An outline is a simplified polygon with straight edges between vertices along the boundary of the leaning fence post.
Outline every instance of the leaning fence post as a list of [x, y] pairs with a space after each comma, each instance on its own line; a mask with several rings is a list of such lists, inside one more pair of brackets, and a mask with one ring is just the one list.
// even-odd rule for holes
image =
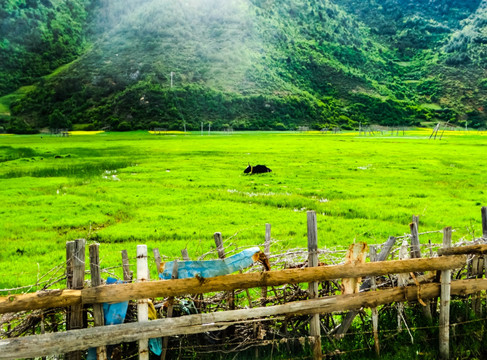
[[[215, 232], [214, 235], [214, 239], [218, 254], [219, 259], [225, 259], [225, 253], [223, 245], [222, 234], [219, 232]], [[235, 292], [233, 291], [228, 291], [226, 295], [227, 300], [229, 309], [233, 310], [235, 309], [235, 305], [234, 300]]]
[[[441, 273], [441, 285], [440, 308], [439, 346], [440, 356], [443, 359], [449, 359], [449, 335], [450, 313], [450, 302], [451, 280], [451, 270], [443, 270]], [[443, 229], [443, 248], [450, 248], [452, 243], [452, 230], [450, 226]]]
[[[308, 244], [308, 267], [314, 267], [318, 266], [318, 249], [317, 228], [316, 211], [307, 211], [307, 222]], [[321, 338], [319, 314], [315, 314], [311, 316], [310, 325], [310, 336], [312, 340], [313, 358], [315, 360], [322, 360]], [[310, 282], [308, 288], [310, 300], [318, 297], [318, 282]]]
[[[89, 245], [90, 263], [91, 286], [96, 287], [102, 285], [100, 270], [99, 251], [99, 244], [95, 243]], [[94, 326], [104, 326], [104, 319], [103, 304], [93, 304], [94, 322]], [[107, 360], [106, 346], [101, 346], [97, 348], [97, 360]]]
[[[148, 270], [147, 249], [147, 245], [137, 245], [137, 281], [140, 282], [147, 281], [148, 277]], [[148, 299], [139, 299], [137, 302], [138, 322], [148, 322]], [[139, 360], [148, 360], [149, 358], [148, 339], [139, 339]]]

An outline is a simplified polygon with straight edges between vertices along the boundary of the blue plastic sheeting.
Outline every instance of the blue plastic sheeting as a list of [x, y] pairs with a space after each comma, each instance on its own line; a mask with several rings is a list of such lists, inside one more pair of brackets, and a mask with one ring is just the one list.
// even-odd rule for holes
[[96, 348], [89, 348], [88, 351], [87, 355], [86, 360], [97, 360], [97, 355]]
[[[103, 303], [103, 307], [104, 315], [105, 325], [113, 325], [122, 324], [125, 319], [128, 307], [128, 300], [127, 302], [113, 303]], [[149, 348], [155, 355], [160, 356], [162, 352], [162, 338], [154, 338], [149, 340]], [[86, 360], [97, 360], [96, 348], [89, 348]], [[124, 282], [114, 278], [108, 277], [106, 283], [107, 285], [116, 284], [120, 284]], [[107, 356], [110, 360], [111, 352], [111, 348], [107, 346]]]
[[150, 339], [149, 340], [149, 348], [155, 355], [160, 356], [162, 352], [162, 338], [152, 338]]
[[[104, 313], [105, 325], [111, 325], [122, 324], [124, 321], [128, 307], [128, 301], [124, 302], [116, 303], [103, 303], [103, 309]], [[110, 277], [108, 277], [106, 282], [108, 285], [117, 283], [120, 284], [124, 282]]]
[[[230, 274], [236, 271], [241, 270], [252, 265], [254, 261], [253, 256], [261, 250], [257, 247], [252, 247], [225, 259], [201, 261], [177, 261], [178, 271], [178, 279], [191, 278], [197, 276], [205, 278]], [[162, 279], [171, 279], [174, 262], [167, 262], [165, 264], [163, 273], [158, 276]]]
[[180, 299], [179, 305], [181, 312], [181, 314], [191, 315], [192, 314], [197, 314], [198, 312], [198, 310], [195, 305], [193, 301], [191, 300], [182, 299], [181, 301]]
[[[104, 319], [106, 325], [114, 325], [123, 323], [125, 319], [128, 307], [128, 301], [124, 302], [118, 303], [103, 303]], [[86, 360], [97, 360], [96, 352], [96, 348], [89, 348]], [[114, 278], [108, 277], [106, 283], [107, 285], [116, 284], [120, 284], [124, 282]], [[108, 360], [110, 357], [111, 349], [108, 347]]]

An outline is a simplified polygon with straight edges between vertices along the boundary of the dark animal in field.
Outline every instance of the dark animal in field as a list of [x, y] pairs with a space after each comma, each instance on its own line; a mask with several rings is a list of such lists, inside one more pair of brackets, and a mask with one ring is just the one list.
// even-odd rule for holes
[[247, 168], [244, 171], [245, 174], [251, 174], [249, 175], [256, 174], [265, 173], [273, 171], [271, 169], [264, 165], [260, 165], [252, 166], [249, 164]]

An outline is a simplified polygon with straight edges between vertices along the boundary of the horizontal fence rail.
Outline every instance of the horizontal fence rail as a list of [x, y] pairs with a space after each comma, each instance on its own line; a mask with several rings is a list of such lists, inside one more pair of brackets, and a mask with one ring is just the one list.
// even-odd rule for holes
[[483, 244], [478, 244], [480, 245], [473, 245], [458, 247], [443, 248], [439, 248], [437, 252], [439, 256], [450, 255], [472, 254], [476, 254], [480, 255], [487, 254], [487, 245]]
[[[257, 320], [261, 321], [265, 318], [291, 314], [296, 315], [321, 314], [339, 311], [358, 309], [362, 307], [375, 307], [399, 301], [407, 301], [414, 302], [420, 299], [428, 299], [440, 296], [440, 283], [417, 285], [384, 290], [345, 295], [341, 295], [294, 302], [281, 305], [203, 314], [189, 315], [177, 318], [169, 318], [139, 323], [129, 323], [125, 324], [74, 330], [68, 332], [30, 336], [5, 340], [0, 341], [0, 359], [29, 358], [62, 353], [68, 351], [83, 350], [94, 347], [138, 340], [144, 338], [152, 338], [185, 334], [192, 334], [209, 331], [221, 330], [237, 322], [252, 320]], [[468, 295], [487, 289], [487, 279], [482, 279], [451, 281], [451, 295]]]
[[356, 278], [370, 276], [377, 276], [390, 274], [444, 270], [461, 267], [466, 261], [466, 255], [457, 255], [443, 257], [387, 261], [363, 264], [322, 266], [312, 268], [290, 269], [219, 276], [210, 278], [193, 278], [123, 284], [102, 286], [77, 290], [65, 290], [40, 292], [32, 294], [13, 295], [0, 298], [0, 313], [14, 312], [37, 309], [109, 302], [111, 303], [148, 298], [176, 296], [180, 295], [242, 289], [329, 280], [345, 278]]

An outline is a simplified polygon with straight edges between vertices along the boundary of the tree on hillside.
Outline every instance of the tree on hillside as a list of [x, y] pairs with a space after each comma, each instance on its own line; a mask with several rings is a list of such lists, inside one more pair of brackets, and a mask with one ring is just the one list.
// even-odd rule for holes
[[60, 110], [56, 109], [49, 117], [49, 128], [53, 130], [56, 129], [68, 129], [72, 126], [71, 122]]

